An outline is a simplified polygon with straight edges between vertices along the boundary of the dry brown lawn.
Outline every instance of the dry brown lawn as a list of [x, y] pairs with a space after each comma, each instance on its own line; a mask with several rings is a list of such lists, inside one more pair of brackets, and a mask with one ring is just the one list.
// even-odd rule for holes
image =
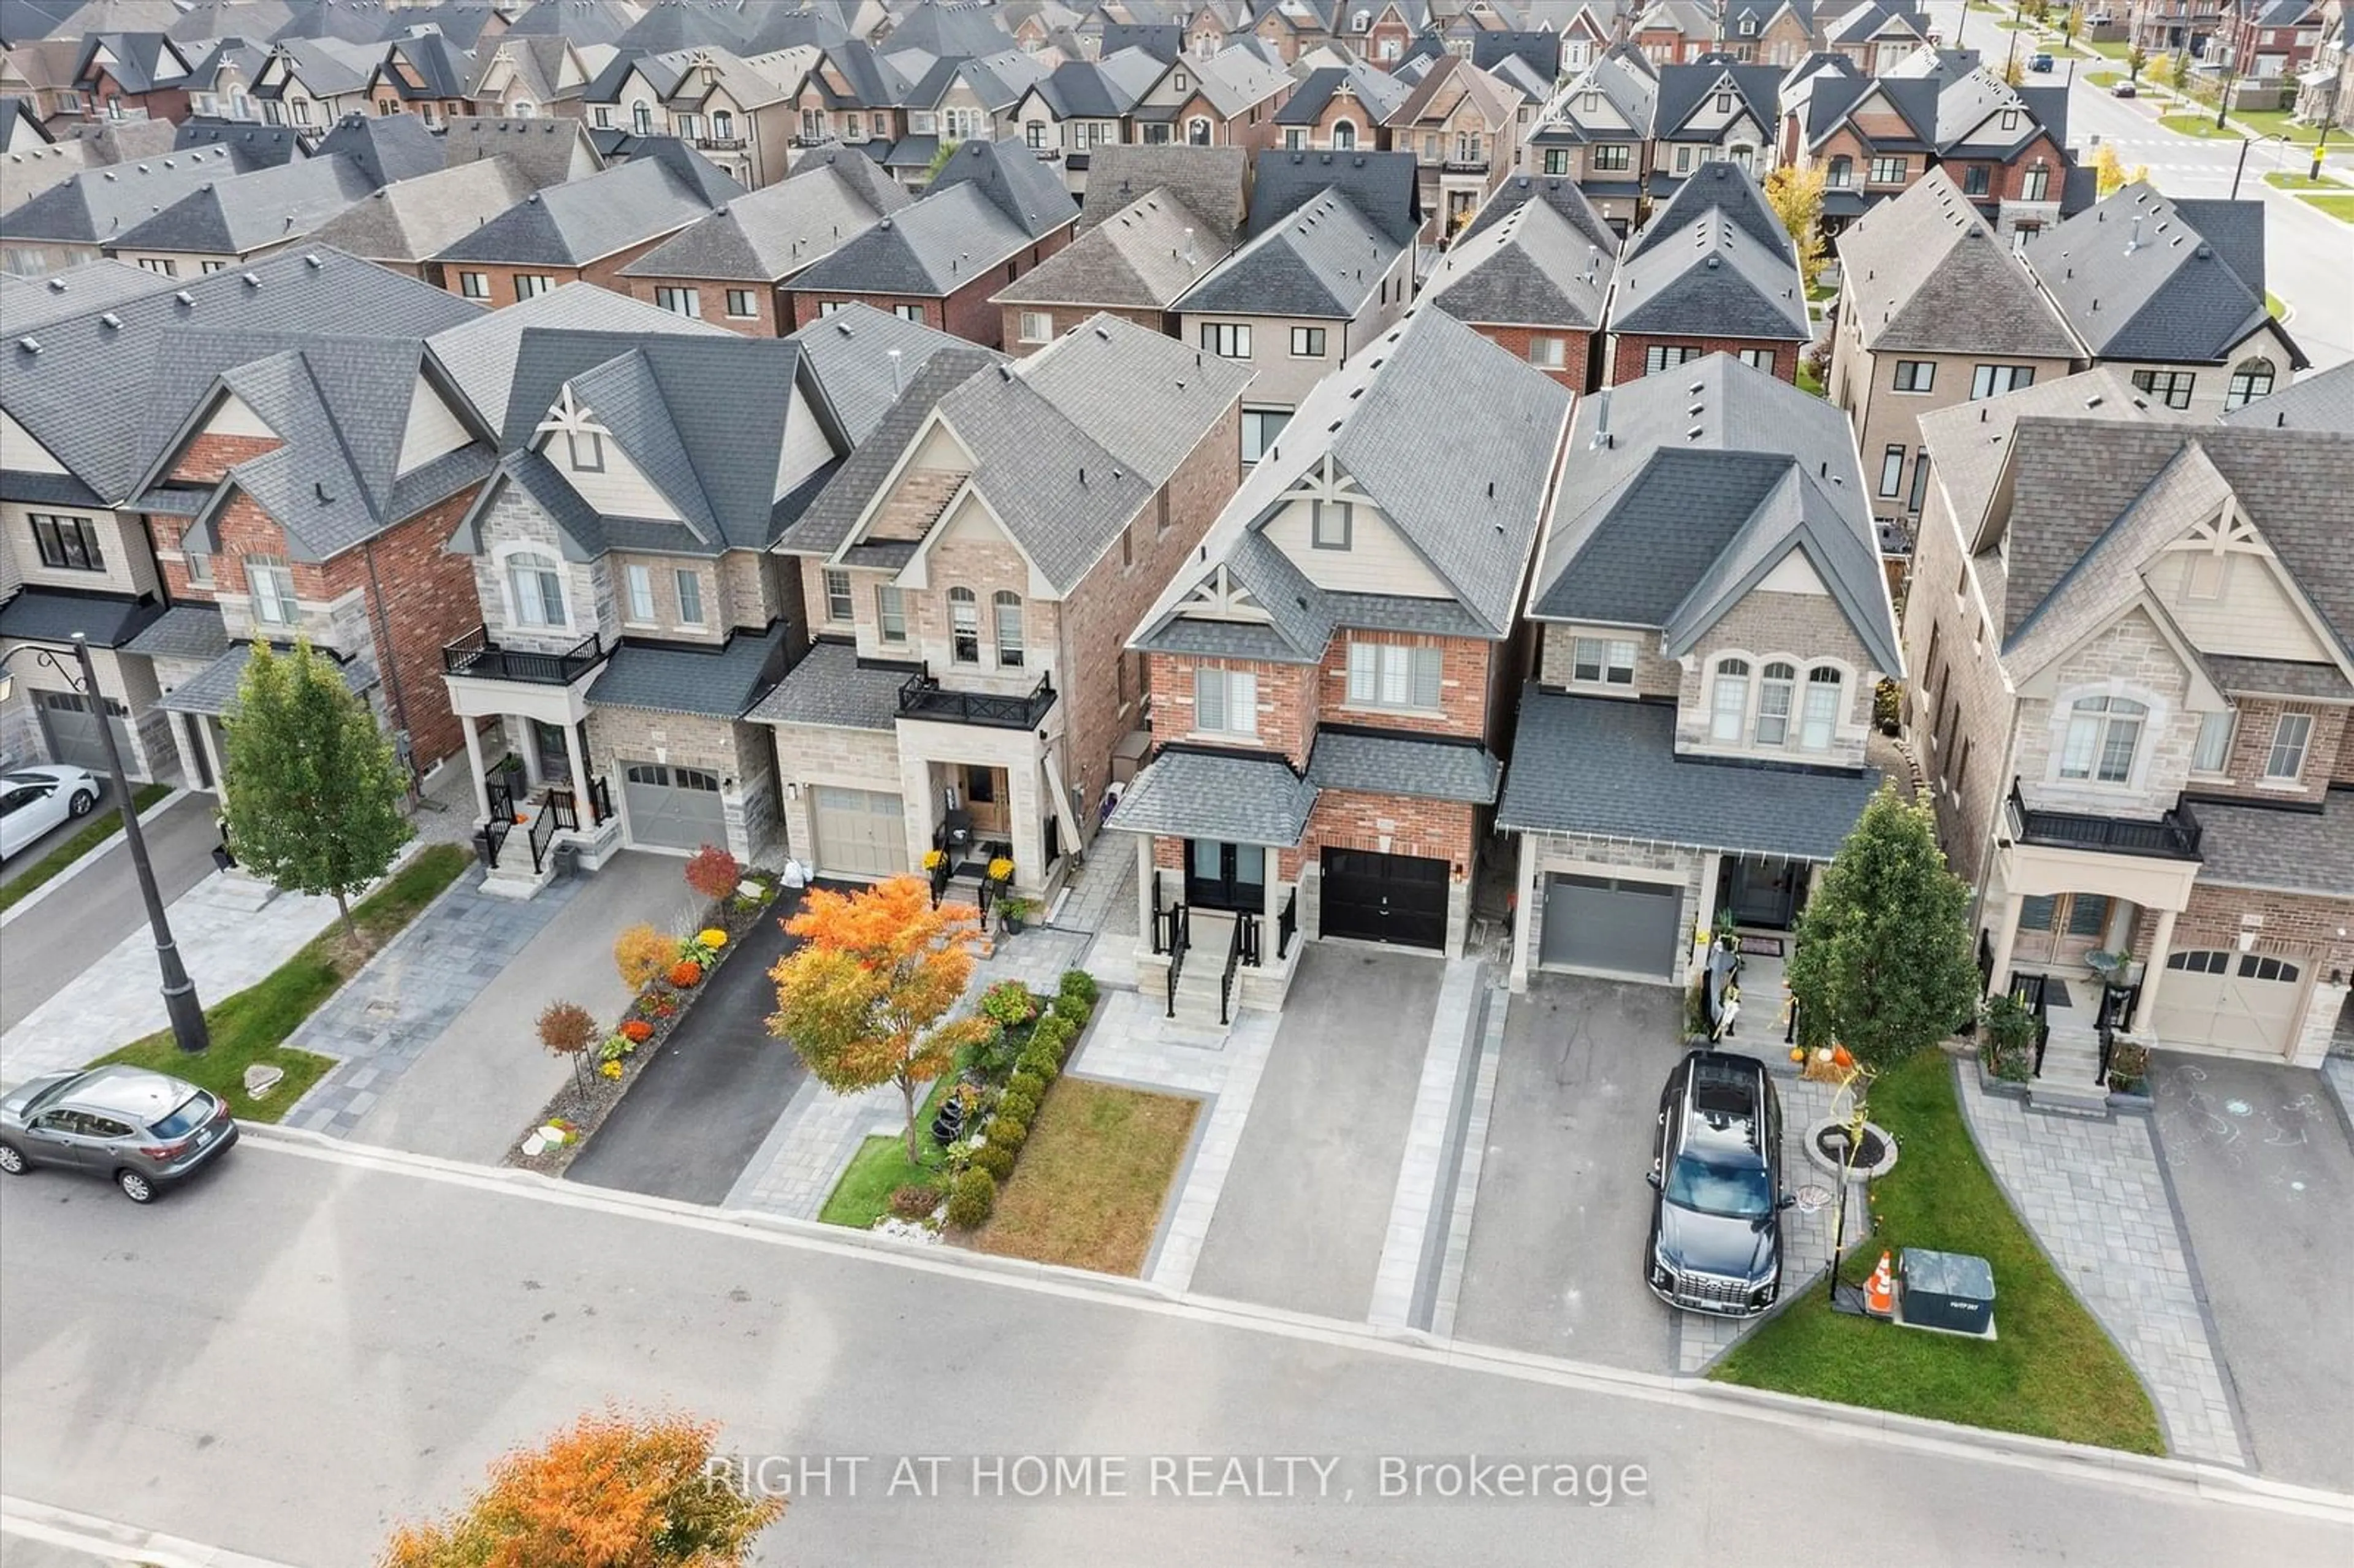
[[971, 1242], [980, 1251], [1131, 1277], [1140, 1272], [1151, 1245], [1171, 1181], [1183, 1159], [1200, 1102], [1085, 1080], [1063, 1079], [1053, 1086], [991, 1219]]

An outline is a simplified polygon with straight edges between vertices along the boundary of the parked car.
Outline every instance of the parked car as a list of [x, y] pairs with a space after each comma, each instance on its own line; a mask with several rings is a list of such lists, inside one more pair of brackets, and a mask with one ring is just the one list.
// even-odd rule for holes
[[104, 791], [97, 776], [89, 769], [66, 766], [35, 766], [11, 770], [0, 777], [0, 861], [14, 855], [63, 821], [89, 814]]
[[2054, 57], [2050, 52], [2038, 52], [2031, 57], [2028, 69], [2033, 73], [2051, 73], [2055, 68]]
[[2112, 97], [2125, 99], [2137, 98], [2137, 86], [2132, 79], [2118, 81], [2110, 90]]
[[1777, 1098], [1763, 1063], [1750, 1056], [1702, 1048], [1690, 1051], [1670, 1076], [1661, 1095], [1649, 1182], [1655, 1192], [1646, 1265], [1646, 1279], [1653, 1292], [1674, 1308], [1723, 1316], [1752, 1317], [1769, 1308], [1778, 1298], [1782, 1264], [1778, 1214], [1791, 1203], [1782, 1181], [1782, 1120]]
[[239, 1133], [225, 1100], [187, 1082], [156, 1072], [117, 1064], [32, 1080], [0, 1098], [0, 1174], [17, 1175], [35, 1165], [52, 1165], [104, 1176], [134, 1202], [145, 1203], [211, 1163], [237, 1141]]

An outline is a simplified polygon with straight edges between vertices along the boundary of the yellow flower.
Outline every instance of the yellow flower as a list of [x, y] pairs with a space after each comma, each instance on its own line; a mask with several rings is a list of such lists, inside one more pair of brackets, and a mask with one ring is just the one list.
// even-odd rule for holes
[[618, 1060], [603, 1063], [599, 1069], [601, 1075], [610, 1079], [617, 1079], [621, 1075], [623, 1071], [621, 1063]]
[[989, 862], [988, 874], [991, 880], [1002, 882], [1010, 879], [1013, 870], [1013, 863], [1008, 858], [1000, 856]]
[[724, 948], [728, 939], [726, 932], [718, 928], [706, 928], [698, 933], [696, 940], [704, 947], [715, 950]]
[[930, 870], [938, 868], [945, 861], [944, 851], [933, 849], [926, 852], [923, 860], [924, 869]]

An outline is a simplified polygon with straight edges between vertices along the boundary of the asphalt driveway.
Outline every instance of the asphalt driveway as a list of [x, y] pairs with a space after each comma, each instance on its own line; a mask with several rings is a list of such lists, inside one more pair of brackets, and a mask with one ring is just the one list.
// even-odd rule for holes
[[1455, 1325], [1458, 1339], [1648, 1371], [1677, 1370], [1677, 1316], [1649, 1294], [1639, 1275], [1649, 1221], [1648, 1170], [1659, 1089], [1682, 1052], [1681, 994], [1670, 988], [1540, 974], [1511, 1001]]
[[1370, 1308], [1406, 1138], [1446, 966], [1438, 957], [1311, 942], [1303, 953], [1249, 1116], [1190, 1284], [1195, 1292], [1350, 1319], [1363, 1319]]
[[2314, 1070], [2162, 1053], [2152, 1072], [2157, 1105], [2153, 1124], [2201, 1288], [2240, 1406], [2243, 1429], [2262, 1471], [2276, 1478], [2343, 1491], [2354, 1490], [2354, 1360], [2347, 1353], [2347, 1323], [2354, 1306], [2354, 1146], [2329, 1091]]
[[739, 948], [718, 970], [702, 996], [566, 1172], [568, 1179], [589, 1184], [700, 1203], [719, 1204], [758, 1149], [807, 1074], [792, 1046], [769, 1035], [765, 1020], [776, 1010], [776, 990], [767, 972], [799, 942], [781, 928], [799, 903], [790, 894], [738, 939]]

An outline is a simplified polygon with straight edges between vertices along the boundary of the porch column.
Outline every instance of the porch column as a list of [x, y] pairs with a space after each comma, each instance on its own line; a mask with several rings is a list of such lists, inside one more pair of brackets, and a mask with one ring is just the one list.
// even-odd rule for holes
[[216, 721], [211, 715], [197, 715], [197, 736], [210, 766], [215, 793], [226, 800], [226, 775], [219, 748], [216, 741]]
[[1723, 856], [1721, 852], [1710, 852], [1702, 854], [1698, 907], [1693, 918], [1691, 938], [1691, 965], [1695, 970], [1706, 963], [1708, 949], [1712, 939], [1713, 912], [1717, 901]]
[[2011, 959], [2023, 898], [2020, 894], [2009, 893], [1999, 906], [1996, 934], [1993, 948], [1993, 966], [1988, 983], [1991, 992], [2008, 991]]
[[584, 751], [577, 725], [568, 723], [563, 726], [567, 755], [575, 802], [576, 821], [586, 824], [588, 817], [588, 777], [586, 769]]
[[1137, 869], [1136, 889], [1138, 930], [1140, 936], [1140, 951], [1150, 951], [1154, 938], [1151, 904], [1155, 870], [1152, 853], [1152, 836], [1147, 833], [1130, 834], [1134, 841]]
[[1531, 964], [1530, 929], [1537, 916], [1537, 833], [1524, 831], [1521, 835], [1516, 881], [1509, 988], [1515, 992], [1526, 992]]
[[491, 816], [487, 793], [485, 763], [476, 720], [470, 715], [461, 719], [479, 817], [486, 823]]
[[1267, 968], [1278, 937], [1278, 922], [1281, 905], [1280, 847], [1264, 847], [1262, 916], [1258, 968]]
[[2169, 953], [2178, 912], [2170, 909], [2160, 909], [2146, 967], [2135, 1018], [2135, 1033], [2150, 1033], [2149, 1021], [2153, 1019], [2160, 982]]

